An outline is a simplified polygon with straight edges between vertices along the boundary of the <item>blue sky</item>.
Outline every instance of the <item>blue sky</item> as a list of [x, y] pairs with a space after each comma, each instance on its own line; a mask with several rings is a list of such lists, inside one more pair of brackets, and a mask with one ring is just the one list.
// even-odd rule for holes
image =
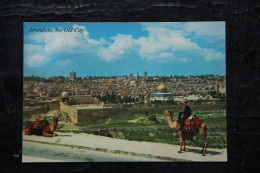
[[[107, 76], [128, 75], [131, 73], [143, 75], [146, 70], [149, 76], [161, 75], [199, 75], [210, 74], [225, 75], [226, 71], [226, 49], [225, 22], [145, 22], [141, 23], [127, 22], [110, 22], [68, 23], [54, 23], [30, 22], [24, 24], [24, 76], [30, 76], [32, 75], [45, 77], [56, 76], [69, 76], [70, 71], [75, 71], [78, 76]], [[42, 29], [44, 28], [52, 29], [54, 32], [30, 32], [31, 29]], [[71, 32], [68, 32], [67, 28], [71, 28]], [[55, 32], [58, 27], [60, 32]]]

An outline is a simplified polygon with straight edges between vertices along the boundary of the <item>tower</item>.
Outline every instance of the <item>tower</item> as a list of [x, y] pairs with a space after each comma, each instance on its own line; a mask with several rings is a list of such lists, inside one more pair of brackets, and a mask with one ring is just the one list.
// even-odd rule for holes
[[75, 80], [76, 78], [76, 72], [71, 71], [70, 74], [70, 78], [69, 79], [71, 80]]
[[134, 76], [134, 74], [132, 73], [131, 74], [130, 72], [129, 77], [131, 80]]
[[144, 73], [144, 76], [146, 79], [148, 74], [146, 70]]

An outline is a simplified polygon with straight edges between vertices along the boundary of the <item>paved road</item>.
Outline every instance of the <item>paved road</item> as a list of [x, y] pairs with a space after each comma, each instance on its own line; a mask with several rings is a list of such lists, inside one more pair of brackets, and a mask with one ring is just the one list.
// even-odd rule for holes
[[125, 162], [129, 162], [138, 160], [141, 161], [146, 161], [150, 162], [157, 161], [162, 161], [164, 160], [148, 158], [135, 156], [110, 153], [109, 153], [80, 149], [61, 146], [55, 145], [57, 146], [46, 144], [44, 144], [32, 142], [23, 141], [23, 152], [22, 161], [25, 162], [105, 162], [119, 162], [117, 161]]
[[[227, 149], [218, 149], [208, 148], [206, 156], [201, 156], [201, 148], [187, 146], [187, 151], [181, 154], [178, 154], [179, 147], [178, 145], [174, 145], [159, 143], [146, 142], [130, 141], [121, 139], [117, 139], [101, 136], [99, 136], [81, 133], [80, 134], [68, 133], [58, 133], [58, 136], [52, 138], [32, 135], [33, 136], [23, 135], [23, 155], [28, 155], [38, 157], [42, 156], [43, 157], [50, 159], [49, 154], [56, 153], [50, 158], [64, 161], [134, 161], [194, 161], [217, 162], [223, 162], [227, 161]], [[37, 144], [43, 144], [38, 149]], [[49, 146], [44, 148], [43, 145], [48, 145]], [[66, 151], [66, 153], [62, 153], [59, 151]], [[56, 150], [60, 152], [55, 153]], [[45, 152], [48, 153], [45, 156]], [[86, 152], [88, 157], [86, 157]], [[85, 153], [83, 156], [82, 153]], [[75, 157], [72, 155], [75, 154]]]

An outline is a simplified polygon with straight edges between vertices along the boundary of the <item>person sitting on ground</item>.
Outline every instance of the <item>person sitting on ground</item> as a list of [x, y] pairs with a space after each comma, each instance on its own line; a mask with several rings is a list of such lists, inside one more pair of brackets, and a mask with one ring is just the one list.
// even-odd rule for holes
[[188, 106], [188, 102], [189, 101], [185, 100], [183, 102], [183, 110], [179, 113], [178, 122], [179, 124], [180, 122], [181, 126], [179, 130], [180, 131], [182, 131], [184, 126], [184, 123], [187, 118], [191, 116], [191, 109], [189, 105]]

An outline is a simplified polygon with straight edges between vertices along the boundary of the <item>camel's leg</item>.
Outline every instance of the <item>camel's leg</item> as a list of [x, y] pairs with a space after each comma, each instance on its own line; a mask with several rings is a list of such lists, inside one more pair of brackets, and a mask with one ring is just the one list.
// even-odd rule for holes
[[202, 136], [203, 141], [202, 156], [205, 156], [206, 154], [207, 147], [208, 145], [206, 137], [207, 135], [207, 127], [205, 123], [203, 123], [200, 129], [200, 133]]
[[204, 136], [203, 134], [203, 147], [202, 156], [205, 156], [206, 154], [206, 152], [208, 144], [206, 138], [205, 134]]
[[186, 151], [186, 144], [184, 139], [183, 142], [183, 151]]
[[182, 147], [183, 143], [181, 141], [180, 143], [180, 151], [179, 149], [178, 153], [182, 153]]
[[51, 134], [51, 133], [44, 132], [43, 135], [45, 137], [53, 137], [57, 135], [56, 133]]
[[182, 148], [184, 144], [183, 135], [182, 136], [182, 131], [178, 131], [180, 144], [180, 151], [179, 149], [178, 153], [182, 153]]

